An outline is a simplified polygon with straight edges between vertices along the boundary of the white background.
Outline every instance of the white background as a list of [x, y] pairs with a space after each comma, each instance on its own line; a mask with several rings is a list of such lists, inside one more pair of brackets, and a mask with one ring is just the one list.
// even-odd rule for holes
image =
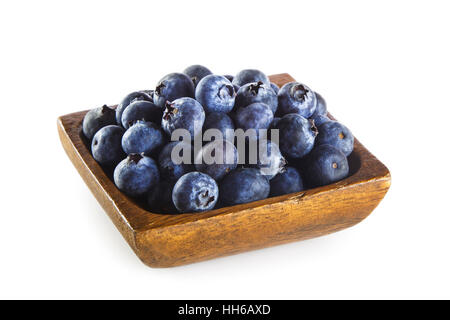
[[[158, 298], [163, 299], [236, 298], [450, 298], [449, 122], [450, 48], [449, 1], [280, 1], [43, 1], [2, 1], [0, 5], [0, 118], [2, 138], [0, 166], [0, 298]], [[356, 137], [392, 171], [392, 187], [377, 209], [362, 223], [333, 235], [171, 269], [151, 269], [140, 263], [83, 182], [62, 149], [56, 130], [56, 116], [108, 104], [115, 104], [130, 91], [153, 88], [162, 75], [182, 70], [193, 63], [204, 64], [217, 73], [234, 73], [244, 68], [258, 68], [269, 74], [287, 72], [323, 95], [333, 115], [350, 127]]]

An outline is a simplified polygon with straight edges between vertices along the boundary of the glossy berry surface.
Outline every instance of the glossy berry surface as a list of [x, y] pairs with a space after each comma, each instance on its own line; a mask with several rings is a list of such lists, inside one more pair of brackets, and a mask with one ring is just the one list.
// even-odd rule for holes
[[226, 175], [237, 167], [239, 157], [238, 152], [234, 144], [226, 140], [215, 140], [207, 144], [206, 143], [196, 156], [195, 166], [196, 170], [207, 174], [217, 181], [221, 180]]
[[316, 146], [307, 159], [306, 174], [307, 179], [311, 186], [320, 186], [330, 184], [340, 180], [348, 176], [349, 168], [347, 158], [341, 151], [330, 145], [319, 145], [321, 146]]
[[280, 90], [278, 94], [278, 110], [280, 115], [284, 115], [292, 113], [298, 114], [306, 118], [308, 118], [312, 116], [316, 108], [317, 100], [315, 93], [311, 89], [305, 85], [297, 82], [291, 82], [284, 85]]
[[185, 212], [200, 212], [213, 209], [218, 200], [219, 194], [218, 186], [214, 179], [206, 174], [198, 172], [192, 172], [184, 175], [177, 181], [173, 189], [172, 196], [172, 200], [177, 210], [182, 213]]
[[92, 154], [94, 159], [98, 162], [103, 165], [114, 165], [121, 161], [126, 156], [123, 150], [121, 145], [122, 137], [125, 131], [122, 127], [115, 125], [109, 125], [100, 129], [94, 136], [92, 140], [91, 147]]
[[326, 122], [333, 121], [327, 116], [319, 115], [315, 116], [317, 117], [311, 118], [316, 126], [317, 127], [321, 126], [321, 125]]
[[128, 154], [136, 153], [140, 154], [141, 153], [148, 155], [153, 151], [161, 147], [164, 143], [164, 135], [162, 129], [157, 125], [155, 123], [139, 120], [128, 129], [124, 134], [122, 138], [122, 147], [124, 151]]
[[284, 171], [275, 176], [270, 182], [270, 196], [276, 196], [298, 192], [304, 189], [303, 181], [300, 174], [296, 168], [292, 167], [287, 167]]
[[203, 131], [205, 132], [210, 129], [215, 129], [221, 132], [223, 138], [232, 142], [234, 141], [234, 131], [235, 127], [233, 121], [226, 113], [213, 112], [207, 115], [203, 127]]
[[167, 103], [163, 115], [161, 125], [165, 132], [169, 135], [177, 129], [184, 129], [188, 131], [192, 138], [197, 134], [201, 133], [205, 118], [205, 113], [201, 104], [197, 101], [191, 98], [185, 97]]
[[161, 108], [164, 108], [167, 101], [171, 102], [179, 98], [186, 97], [194, 98], [194, 85], [190, 77], [183, 73], [171, 73], [162, 78], [158, 83], [154, 92], [153, 99], [154, 103]]
[[259, 172], [259, 169], [251, 168], [238, 168], [226, 175], [220, 184], [220, 197], [222, 205], [231, 205], [247, 203], [268, 198], [270, 187], [268, 180]]
[[160, 179], [159, 173], [156, 162], [152, 158], [137, 154], [132, 154], [118, 164], [114, 171], [114, 181], [117, 187], [126, 194], [130, 196], [141, 196], [148, 192], [150, 189], [158, 184]]
[[153, 103], [148, 101], [134, 101], [125, 109], [122, 115], [122, 126], [127, 129], [138, 120], [150, 121], [155, 123], [160, 124], [162, 116], [162, 109], [158, 107]]
[[153, 100], [152, 95], [149, 94], [149, 92], [141, 91], [137, 91], [129, 94], [123, 99], [117, 107], [116, 110], [116, 121], [118, 125], [122, 125], [122, 115], [124, 111], [132, 102], [137, 101], [146, 101], [153, 102]]
[[314, 124], [315, 123], [297, 114], [289, 114], [282, 117], [277, 124], [275, 128], [279, 130], [279, 135], [280, 149], [284, 155], [293, 158], [301, 158], [308, 154], [313, 148], [317, 133], [317, 129]]
[[[194, 170], [192, 155], [192, 150], [191, 145], [181, 141], [175, 141], [169, 143], [163, 148], [158, 157], [158, 162], [160, 170], [161, 177], [166, 180], [173, 182], [175, 182], [183, 175]], [[174, 162], [175, 159], [172, 156], [172, 152], [178, 156], [183, 160], [184, 152], [188, 152], [185, 158], [189, 161], [183, 162]], [[173, 150], [177, 145], [178, 147], [173, 152]]]
[[246, 84], [239, 88], [236, 97], [236, 108], [245, 107], [253, 103], [259, 102], [267, 104], [271, 108], [273, 115], [277, 111], [278, 103], [278, 98], [276, 94], [271, 87], [264, 84], [263, 82], [259, 81], [260, 82], [250, 83]]
[[212, 73], [209, 69], [201, 65], [191, 65], [184, 70], [183, 73], [189, 76], [191, 79], [195, 87], [198, 85], [199, 81], [208, 75], [211, 75]]
[[85, 116], [83, 120], [82, 127], [83, 133], [88, 140], [92, 139], [95, 133], [102, 128], [108, 125], [116, 125], [116, 115], [115, 110], [108, 107], [108, 106], [104, 105], [104, 106], [90, 110]]
[[260, 81], [267, 85], [268, 86], [270, 86], [270, 81], [268, 77], [262, 72], [256, 69], [246, 69], [241, 71], [237, 74], [235, 76], [233, 79], [232, 83], [240, 87], [248, 83], [251, 83]]
[[208, 75], [199, 82], [195, 91], [195, 97], [198, 102], [202, 105], [204, 109], [207, 114], [211, 112], [220, 112], [227, 113], [233, 109], [235, 102], [236, 93], [234, 88], [229, 80], [222, 76], [214, 75]]
[[344, 153], [345, 156], [349, 156], [353, 150], [354, 142], [354, 138], [352, 134], [348, 128], [340, 123], [336, 121], [329, 121], [324, 123], [318, 127], [319, 133], [316, 140], [316, 144], [319, 145], [327, 144], [331, 145]]

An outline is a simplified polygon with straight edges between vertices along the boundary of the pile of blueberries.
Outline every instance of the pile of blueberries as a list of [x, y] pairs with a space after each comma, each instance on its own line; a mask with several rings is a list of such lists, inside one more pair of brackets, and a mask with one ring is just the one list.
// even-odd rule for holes
[[[253, 69], [242, 70], [234, 76], [213, 74], [207, 67], [194, 65], [187, 68], [181, 73], [171, 73], [161, 79], [154, 90], [135, 91], [127, 95], [115, 109], [105, 106], [90, 110], [84, 118], [82, 126], [83, 133], [90, 145], [93, 158], [106, 170], [111, 172], [116, 186], [127, 195], [144, 203], [150, 212], [168, 213], [200, 212], [216, 208], [251, 202], [275, 196], [297, 192], [304, 189], [329, 184], [345, 178], [349, 173], [348, 157], [353, 151], [354, 137], [347, 127], [328, 118], [326, 103], [322, 96], [300, 82], [290, 82], [279, 88], [261, 71]], [[258, 129], [278, 130], [278, 145], [266, 137], [255, 136], [269, 149], [268, 161], [240, 162], [235, 139], [229, 132], [236, 129]], [[177, 129], [184, 129], [192, 135], [211, 129], [217, 129], [223, 133], [223, 140], [214, 139], [204, 144], [197, 153], [190, 151], [187, 158], [200, 160], [179, 163], [173, 160], [172, 152], [176, 146], [180, 150], [192, 150], [185, 141], [171, 141], [171, 135]], [[223, 163], [204, 163], [202, 156], [215, 148], [223, 150]]]

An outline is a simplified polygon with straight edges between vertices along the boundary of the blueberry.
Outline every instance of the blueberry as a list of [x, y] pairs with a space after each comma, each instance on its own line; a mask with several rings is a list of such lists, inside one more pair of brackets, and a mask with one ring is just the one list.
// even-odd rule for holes
[[232, 142], [234, 141], [234, 131], [235, 127], [233, 121], [226, 113], [213, 112], [207, 115], [203, 127], [203, 131], [205, 132], [209, 129], [215, 129], [219, 130], [222, 134], [223, 138], [228, 140]]
[[[158, 160], [160, 171], [161, 177], [169, 181], [175, 182], [183, 175], [194, 170], [194, 166], [192, 164], [192, 152], [191, 145], [181, 141], [176, 141], [168, 144], [163, 148], [159, 155]], [[172, 151], [177, 144], [179, 148], [178, 153], [175, 155], [183, 158], [185, 151], [190, 153], [187, 156], [188, 161], [186, 162], [174, 163], [172, 155]]]
[[189, 97], [177, 99], [172, 102], [167, 102], [162, 119], [161, 125], [165, 132], [170, 135], [177, 129], [183, 129], [188, 130], [192, 138], [201, 132], [205, 118], [205, 112], [199, 102]]
[[260, 173], [264, 176], [269, 180], [285, 170], [285, 166], [287, 162], [281, 153], [277, 144], [269, 140], [258, 140], [258, 147], [257, 162], [256, 167], [260, 169]]
[[313, 121], [305, 119], [305, 118], [297, 114], [288, 114], [283, 116], [276, 126], [279, 131], [279, 135], [280, 149], [284, 155], [293, 158], [300, 158], [305, 156], [312, 150], [317, 133], [317, 129], [315, 126]]
[[318, 117], [319, 116], [327, 116], [327, 106], [326, 102], [322, 96], [319, 93], [315, 92], [316, 97], [317, 101], [316, 108], [314, 112], [310, 118], [314, 119]]
[[253, 103], [257, 102], [261, 102], [269, 105], [274, 115], [276, 111], [278, 106], [278, 98], [274, 91], [272, 90], [270, 86], [265, 85], [263, 82], [259, 81], [259, 82], [244, 84], [246, 85], [241, 86], [236, 96], [236, 103], [235, 101], [236, 108], [245, 107]]
[[219, 190], [216, 181], [206, 174], [198, 172], [192, 172], [184, 175], [177, 181], [173, 189], [172, 196], [173, 203], [179, 212], [200, 212], [213, 209], [218, 200]]
[[143, 120], [152, 122], [160, 124], [162, 116], [162, 109], [158, 107], [153, 103], [148, 101], [134, 101], [125, 109], [122, 115], [122, 126], [127, 130], [132, 124], [138, 120]]
[[184, 97], [194, 97], [194, 85], [191, 79], [186, 74], [182, 73], [172, 73], [167, 75], [161, 79], [156, 87], [153, 97], [154, 102], [159, 108], [164, 108], [166, 101], [170, 102], [176, 99]]
[[314, 120], [314, 125], [315, 123], [316, 127], [318, 127], [324, 123], [327, 122], [332, 121], [331, 119], [326, 116], [321, 115], [317, 115], [316, 117], [310, 119]]
[[196, 87], [200, 80], [206, 76], [212, 74], [212, 72], [207, 68], [201, 65], [191, 65], [184, 70], [183, 73], [189, 76], [191, 79], [195, 87]]
[[244, 84], [256, 82], [260, 81], [267, 85], [268, 86], [270, 86], [270, 81], [266, 75], [262, 72], [258, 70], [254, 69], [247, 69], [240, 71], [234, 78], [232, 82], [232, 83], [240, 87], [244, 85]]
[[217, 181], [221, 180], [224, 176], [237, 167], [239, 157], [238, 152], [234, 144], [226, 140], [215, 140], [203, 146], [196, 156], [195, 166], [196, 170], [207, 174]]
[[222, 75], [229, 80], [231, 83], [233, 81], [234, 77], [231, 75]]
[[202, 105], [206, 113], [215, 112], [222, 112], [227, 113], [233, 109], [235, 102], [236, 93], [234, 88], [229, 80], [222, 76], [216, 75], [208, 75], [199, 82], [195, 91], [195, 97], [198, 102]]
[[238, 109], [235, 116], [235, 121], [236, 127], [245, 130], [252, 129], [256, 130], [257, 136], [259, 135], [258, 129], [268, 129], [270, 125], [273, 120], [273, 114], [270, 107], [266, 104], [257, 102], [247, 106], [248, 107]]
[[94, 159], [98, 162], [103, 165], [114, 165], [121, 161], [126, 156], [122, 148], [121, 143], [122, 137], [125, 131], [122, 127], [115, 125], [108, 125], [99, 130], [94, 136], [92, 141], [91, 148], [92, 154]]
[[146, 101], [153, 102], [153, 98], [151, 97], [154, 95], [149, 95], [149, 93], [144, 91], [136, 91], [138, 92], [133, 92], [127, 95], [121, 102], [116, 109], [116, 121], [118, 125], [122, 125], [122, 115], [124, 111], [132, 102], [137, 101]]
[[156, 212], [161, 212], [166, 213], [175, 212], [176, 210], [172, 200], [172, 192], [174, 185], [174, 183], [167, 181], [160, 181], [160, 183], [151, 188], [148, 193], [147, 198], [147, 203], [151, 211]]
[[156, 162], [152, 158], [137, 154], [130, 154], [127, 158], [121, 161], [114, 170], [114, 181], [117, 187], [127, 195], [136, 197], [143, 195], [149, 191], [150, 189], [158, 184], [160, 178]]
[[270, 85], [273, 91], [277, 94], [278, 94], [279, 90], [278, 84], [277, 86], [275, 83], [271, 82]]
[[115, 125], [116, 123], [115, 110], [108, 107], [108, 106], [104, 105], [104, 106], [97, 108], [93, 109], [86, 113], [85, 117], [84, 117], [82, 126], [83, 134], [90, 140], [98, 130], [108, 125]]
[[275, 129], [278, 123], [281, 119], [280, 117], [274, 117], [271, 123], [269, 128], [271, 129]]
[[306, 118], [311, 117], [314, 112], [316, 108], [317, 100], [315, 93], [309, 88], [305, 85], [297, 82], [291, 82], [284, 85], [280, 90], [278, 94], [278, 108], [280, 115], [284, 115], [292, 113], [296, 113]]
[[320, 186], [329, 184], [340, 180], [348, 176], [349, 170], [348, 162], [346, 156], [340, 151], [333, 146], [324, 144], [325, 145], [316, 146], [307, 158], [306, 173], [306, 177], [309, 183], [313, 186]]
[[352, 134], [348, 128], [340, 123], [336, 121], [329, 121], [322, 124], [318, 127], [319, 133], [316, 140], [316, 144], [319, 145], [328, 144], [333, 146], [344, 153], [345, 156], [349, 156], [353, 150], [354, 142], [354, 138]]
[[304, 189], [303, 181], [297, 169], [293, 167], [286, 167], [285, 171], [275, 176], [270, 182], [270, 197], [276, 196], [298, 192]]
[[220, 185], [220, 194], [221, 202], [225, 205], [230, 205], [241, 204], [265, 199], [269, 195], [270, 187], [268, 180], [264, 176], [260, 174], [259, 170], [254, 168], [239, 168], [234, 170], [224, 177]]
[[128, 154], [135, 153], [143, 153], [147, 155], [160, 147], [164, 144], [164, 134], [159, 126], [151, 122], [147, 122], [139, 120], [128, 129], [124, 134], [122, 138], [122, 147], [124, 151]]

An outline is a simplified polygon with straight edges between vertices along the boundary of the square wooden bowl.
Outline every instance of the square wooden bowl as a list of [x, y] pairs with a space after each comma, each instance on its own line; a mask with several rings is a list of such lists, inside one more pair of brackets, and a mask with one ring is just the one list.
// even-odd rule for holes
[[[233, 206], [202, 213], [188, 214], [158, 214], [147, 211], [117, 189], [107, 174], [92, 157], [81, 133], [82, 120], [87, 111], [83, 111], [66, 115], [58, 118], [58, 131], [63, 146], [69, 157], [89, 188], [138, 257], [147, 265], [153, 267], [171, 267], [246, 251], [321, 236], [353, 226], [369, 215], [383, 198], [390, 185], [390, 171], [355, 138], [354, 150], [349, 159], [351, 175], [345, 179], [333, 184], [292, 194], [275, 197], [251, 203]], [[270, 76], [271, 81], [280, 86], [295, 80], [287, 73]]]

